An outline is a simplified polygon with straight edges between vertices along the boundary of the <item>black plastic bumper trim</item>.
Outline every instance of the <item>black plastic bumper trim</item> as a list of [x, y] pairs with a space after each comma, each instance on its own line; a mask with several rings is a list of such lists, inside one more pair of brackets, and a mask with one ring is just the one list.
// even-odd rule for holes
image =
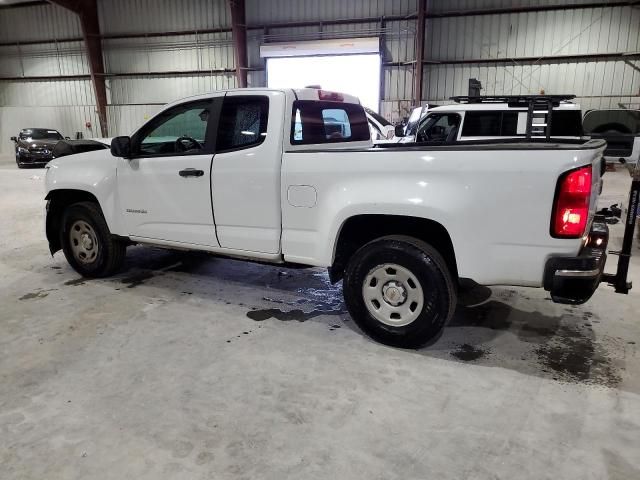
[[606, 250], [608, 242], [608, 227], [604, 222], [594, 221], [586, 244], [576, 257], [552, 257], [546, 262], [544, 277], [544, 289], [550, 292], [552, 300], [557, 303], [570, 304], [582, 304], [589, 300], [599, 285], [606, 260]]

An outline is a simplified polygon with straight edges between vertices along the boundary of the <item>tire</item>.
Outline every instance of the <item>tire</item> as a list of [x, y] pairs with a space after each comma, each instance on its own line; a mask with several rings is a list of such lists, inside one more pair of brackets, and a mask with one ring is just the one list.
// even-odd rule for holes
[[399, 236], [388, 236], [373, 241], [360, 248], [350, 259], [344, 276], [343, 289], [346, 306], [353, 319], [367, 335], [386, 345], [405, 348], [419, 348], [437, 336], [454, 314], [457, 301], [457, 293], [451, 273], [443, 257], [430, 245], [413, 237]]
[[115, 273], [122, 267], [126, 252], [126, 245], [122, 242], [113, 239], [100, 209], [98, 205], [92, 202], [80, 202], [71, 205], [65, 209], [62, 220], [61, 239], [62, 248], [67, 261], [78, 273], [85, 277], [96, 278], [109, 276]]

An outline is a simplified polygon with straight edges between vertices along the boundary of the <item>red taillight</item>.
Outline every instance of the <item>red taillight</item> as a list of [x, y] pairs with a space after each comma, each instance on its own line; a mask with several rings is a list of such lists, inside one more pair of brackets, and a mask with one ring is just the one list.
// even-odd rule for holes
[[318, 94], [319, 100], [331, 101], [342, 102], [344, 101], [344, 98], [342, 94], [335, 92], [328, 91], [322, 90], [318, 90]]
[[564, 174], [559, 180], [552, 220], [552, 234], [555, 237], [568, 238], [578, 238], [584, 235], [588, 220], [592, 183], [592, 166], [587, 166]]

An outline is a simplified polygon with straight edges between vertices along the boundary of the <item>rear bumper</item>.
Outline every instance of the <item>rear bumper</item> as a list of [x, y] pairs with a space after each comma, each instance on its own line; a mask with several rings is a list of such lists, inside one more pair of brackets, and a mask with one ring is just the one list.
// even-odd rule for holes
[[557, 303], [570, 304], [582, 304], [589, 300], [599, 285], [603, 272], [606, 260], [606, 251], [608, 240], [608, 226], [603, 221], [595, 220], [592, 225], [588, 240], [577, 257], [552, 257], [546, 262], [544, 277], [544, 289], [550, 292], [552, 300]]

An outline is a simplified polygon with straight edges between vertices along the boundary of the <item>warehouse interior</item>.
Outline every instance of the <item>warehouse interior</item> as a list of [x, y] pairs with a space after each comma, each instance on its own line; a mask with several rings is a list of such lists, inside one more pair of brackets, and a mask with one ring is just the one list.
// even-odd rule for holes
[[[102, 52], [102, 63], [95, 66], [101, 101], [97, 102], [79, 16], [64, 7], [43, 2], [8, 3], [2, 7], [0, 37], [0, 124], [1, 152], [9, 155], [12, 145], [8, 139], [29, 122], [39, 120], [71, 137], [80, 131], [85, 138], [127, 135], [171, 100], [223, 88], [267, 86], [265, 58], [260, 56], [260, 46], [275, 43], [377, 37], [381, 62], [379, 112], [393, 122], [407, 116], [412, 106], [422, 103], [442, 104], [454, 95], [466, 95], [469, 77], [482, 81], [484, 95], [511, 95], [546, 92], [575, 94], [583, 109], [639, 105], [640, 75], [638, 64], [640, 12], [634, 2], [539, 2], [523, 1], [459, 2], [431, 1], [420, 11], [421, 2], [412, 0], [266, 2], [249, 0], [245, 4], [246, 54], [237, 77], [232, 35], [232, 14], [225, 1], [177, 1], [157, 2], [106, 0], [97, 2], [96, 31], [91, 33]], [[416, 44], [416, 36], [424, 36], [424, 44]], [[416, 19], [424, 16], [423, 28]]]
[[[571, 95], [583, 114], [594, 109], [640, 111], [640, 3], [636, 1], [540, 0], [0, 0], [0, 470], [2, 479], [61, 478], [256, 478], [621, 479], [640, 478], [640, 364], [638, 311], [640, 307], [640, 232], [633, 233], [628, 280], [636, 286], [623, 296], [603, 282], [586, 304], [555, 304], [543, 288], [472, 284], [460, 289], [455, 314], [436, 340], [419, 349], [394, 348], [374, 341], [353, 321], [343, 299], [342, 282], [332, 282], [326, 268], [303, 268], [144, 245], [128, 246], [123, 270], [110, 278], [88, 279], [75, 272], [60, 251], [51, 255], [45, 234], [45, 168], [17, 169], [15, 136], [25, 128], [51, 129], [70, 139], [100, 139], [107, 150], [113, 137], [130, 136], [174, 100], [235, 88], [317, 88], [353, 95], [393, 126], [406, 124], [415, 107], [454, 105], [451, 97], [469, 95], [470, 81], [480, 81], [482, 96]], [[622, 213], [609, 223], [609, 250], [605, 270], [615, 272], [625, 233], [633, 167], [614, 158], [607, 166], [596, 208], [619, 207]], [[507, 206], [497, 205], [486, 216], [500, 216]]]

